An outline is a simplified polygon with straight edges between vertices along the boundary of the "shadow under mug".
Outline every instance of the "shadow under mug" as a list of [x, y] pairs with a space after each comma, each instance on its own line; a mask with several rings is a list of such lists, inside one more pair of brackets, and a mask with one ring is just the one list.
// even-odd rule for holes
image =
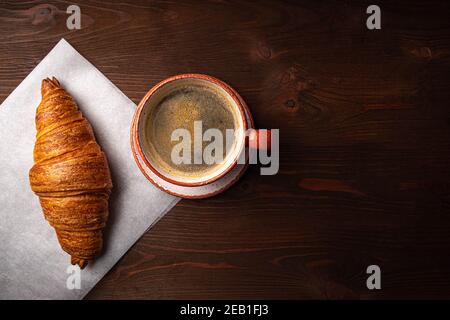
[[[249, 124], [245, 112], [244, 102], [238, 93], [227, 84], [220, 80], [211, 76], [202, 74], [179, 74], [166, 79], [160, 82], [150, 89], [140, 102], [134, 114], [131, 129], [131, 145], [136, 161], [136, 156], [143, 160], [145, 166], [156, 175], [167, 182], [177, 185], [188, 187], [203, 186], [214, 182], [223, 177], [234, 168], [246, 148], [255, 149], [266, 149], [270, 148], [271, 137], [269, 129], [263, 134], [258, 130], [251, 129], [250, 135], [248, 134]], [[189, 84], [195, 82], [199, 82], [221, 92], [230, 102], [230, 106], [237, 117], [238, 122], [236, 130], [235, 141], [233, 148], [226, 157], [223, 163], [213, 172], [203, 176], [192, 179], [180, 178], [172, 176], [160, 168], [151, 158], [146, 156], [144, 141], [145, 122], [151, 109], [156, 107], [161, 100], [181, 85]], [[145, 171], [138, 162], [139, 169], [145, 174]], [[248, 161], [247, 154], [243, 161]], [[153, 183], [152, 179], [148, 179]]]

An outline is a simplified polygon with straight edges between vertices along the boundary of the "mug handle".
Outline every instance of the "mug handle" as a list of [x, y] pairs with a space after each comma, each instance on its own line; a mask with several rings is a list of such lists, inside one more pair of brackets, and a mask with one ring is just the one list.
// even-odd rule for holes
[[271, 148], [271, 130], [265, 129], [252, 129], [249, 135], [248, 136], [248, 142], [247, 144], [249, 148], [257, 150], [270, 150]]

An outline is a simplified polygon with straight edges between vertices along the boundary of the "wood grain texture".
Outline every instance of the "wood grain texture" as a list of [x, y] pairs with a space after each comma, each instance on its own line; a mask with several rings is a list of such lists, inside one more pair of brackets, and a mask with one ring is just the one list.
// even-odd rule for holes
[[[365, 27], [367, 1], [287, 1], [283, 2], [201, 1], [78, 1], [82, 11], [82, 31], [68, 31], [65, 26], [65, 10], [71, 1], [2, 1], [0, 5], [0, 102], [4, 99], [63, 36], [136, 103], [157, 82], [174, 74], [188, 72], [207, 73], [222, 79], [237, 89], [248, 103], [260, 128], [281, 128], [280, 173], [274, 176], [260, 176], [258, 167], [252, 167], [233, 188], [211, 199], [194, 201], [183, 200], [138, 242], [91, 292], [87, 298], [290, 298], [450, 298], [450, 75], [450, 4], [445, 1], [376, 1], [382, 9], [382, 30], [370, 31]], [[382, 291], [369, 291], [366, 287], [366, 267], [376, 263], [382, 268]]]

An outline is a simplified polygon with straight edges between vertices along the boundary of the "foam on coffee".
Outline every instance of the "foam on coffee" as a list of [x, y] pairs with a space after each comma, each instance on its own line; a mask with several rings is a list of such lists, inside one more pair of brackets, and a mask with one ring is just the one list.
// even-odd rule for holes
[[[203, 177], [215, 172], [222, 164], [174, 164], [171, 159], [172, 148], [180, 141], [171, 141], [172, 132], [179, 128], [183, 128], [191, 132], [191, 159], [194, 160], [194, 121], [202, 121], [203, 127], [203, 132], [211, 128], [215, 128], [221, 131], [224, 139], [223, 144], [225, 146], [226, 129], [235, 129], [239, 126], [238, 117], [230, 99], [227, 95], [209, 86], [196, 83], [190, 83], [176, 87], [165, 95], [148, 114], [144, 132], [146, 147], [146, 155], [150, 161], [171, 176], [189, 179]], [[225, 163], [231, 151], [224, 148], [223, 158]], [[211, 142], [204, 141], [203, 148]], [[229, 146], [235, 146], [234, 140]]]

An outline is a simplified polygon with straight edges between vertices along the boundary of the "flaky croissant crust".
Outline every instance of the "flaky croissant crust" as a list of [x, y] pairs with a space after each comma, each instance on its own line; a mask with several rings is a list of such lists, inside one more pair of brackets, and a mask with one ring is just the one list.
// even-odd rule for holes
[[39, 197], [45, 218], [54, 227], [61, 246], [71, 257], [72, 264], [77, 264], [82, 268], [100, 252], [102, 247], [102, 230], [105, 226], [108, 216], [108, 200], [112, 185], [107, 159], [95, 139], [92, 128], [89, 123], [83, 116], [74, 100], [60, 85], [59, 81], [55, 78], [51, 79], [43, 79], [41, 88], [42, 100], [36, 111], [36, 141], [34, 149], [34, 165], [31, 169], [29, 175], [31, 188]]

